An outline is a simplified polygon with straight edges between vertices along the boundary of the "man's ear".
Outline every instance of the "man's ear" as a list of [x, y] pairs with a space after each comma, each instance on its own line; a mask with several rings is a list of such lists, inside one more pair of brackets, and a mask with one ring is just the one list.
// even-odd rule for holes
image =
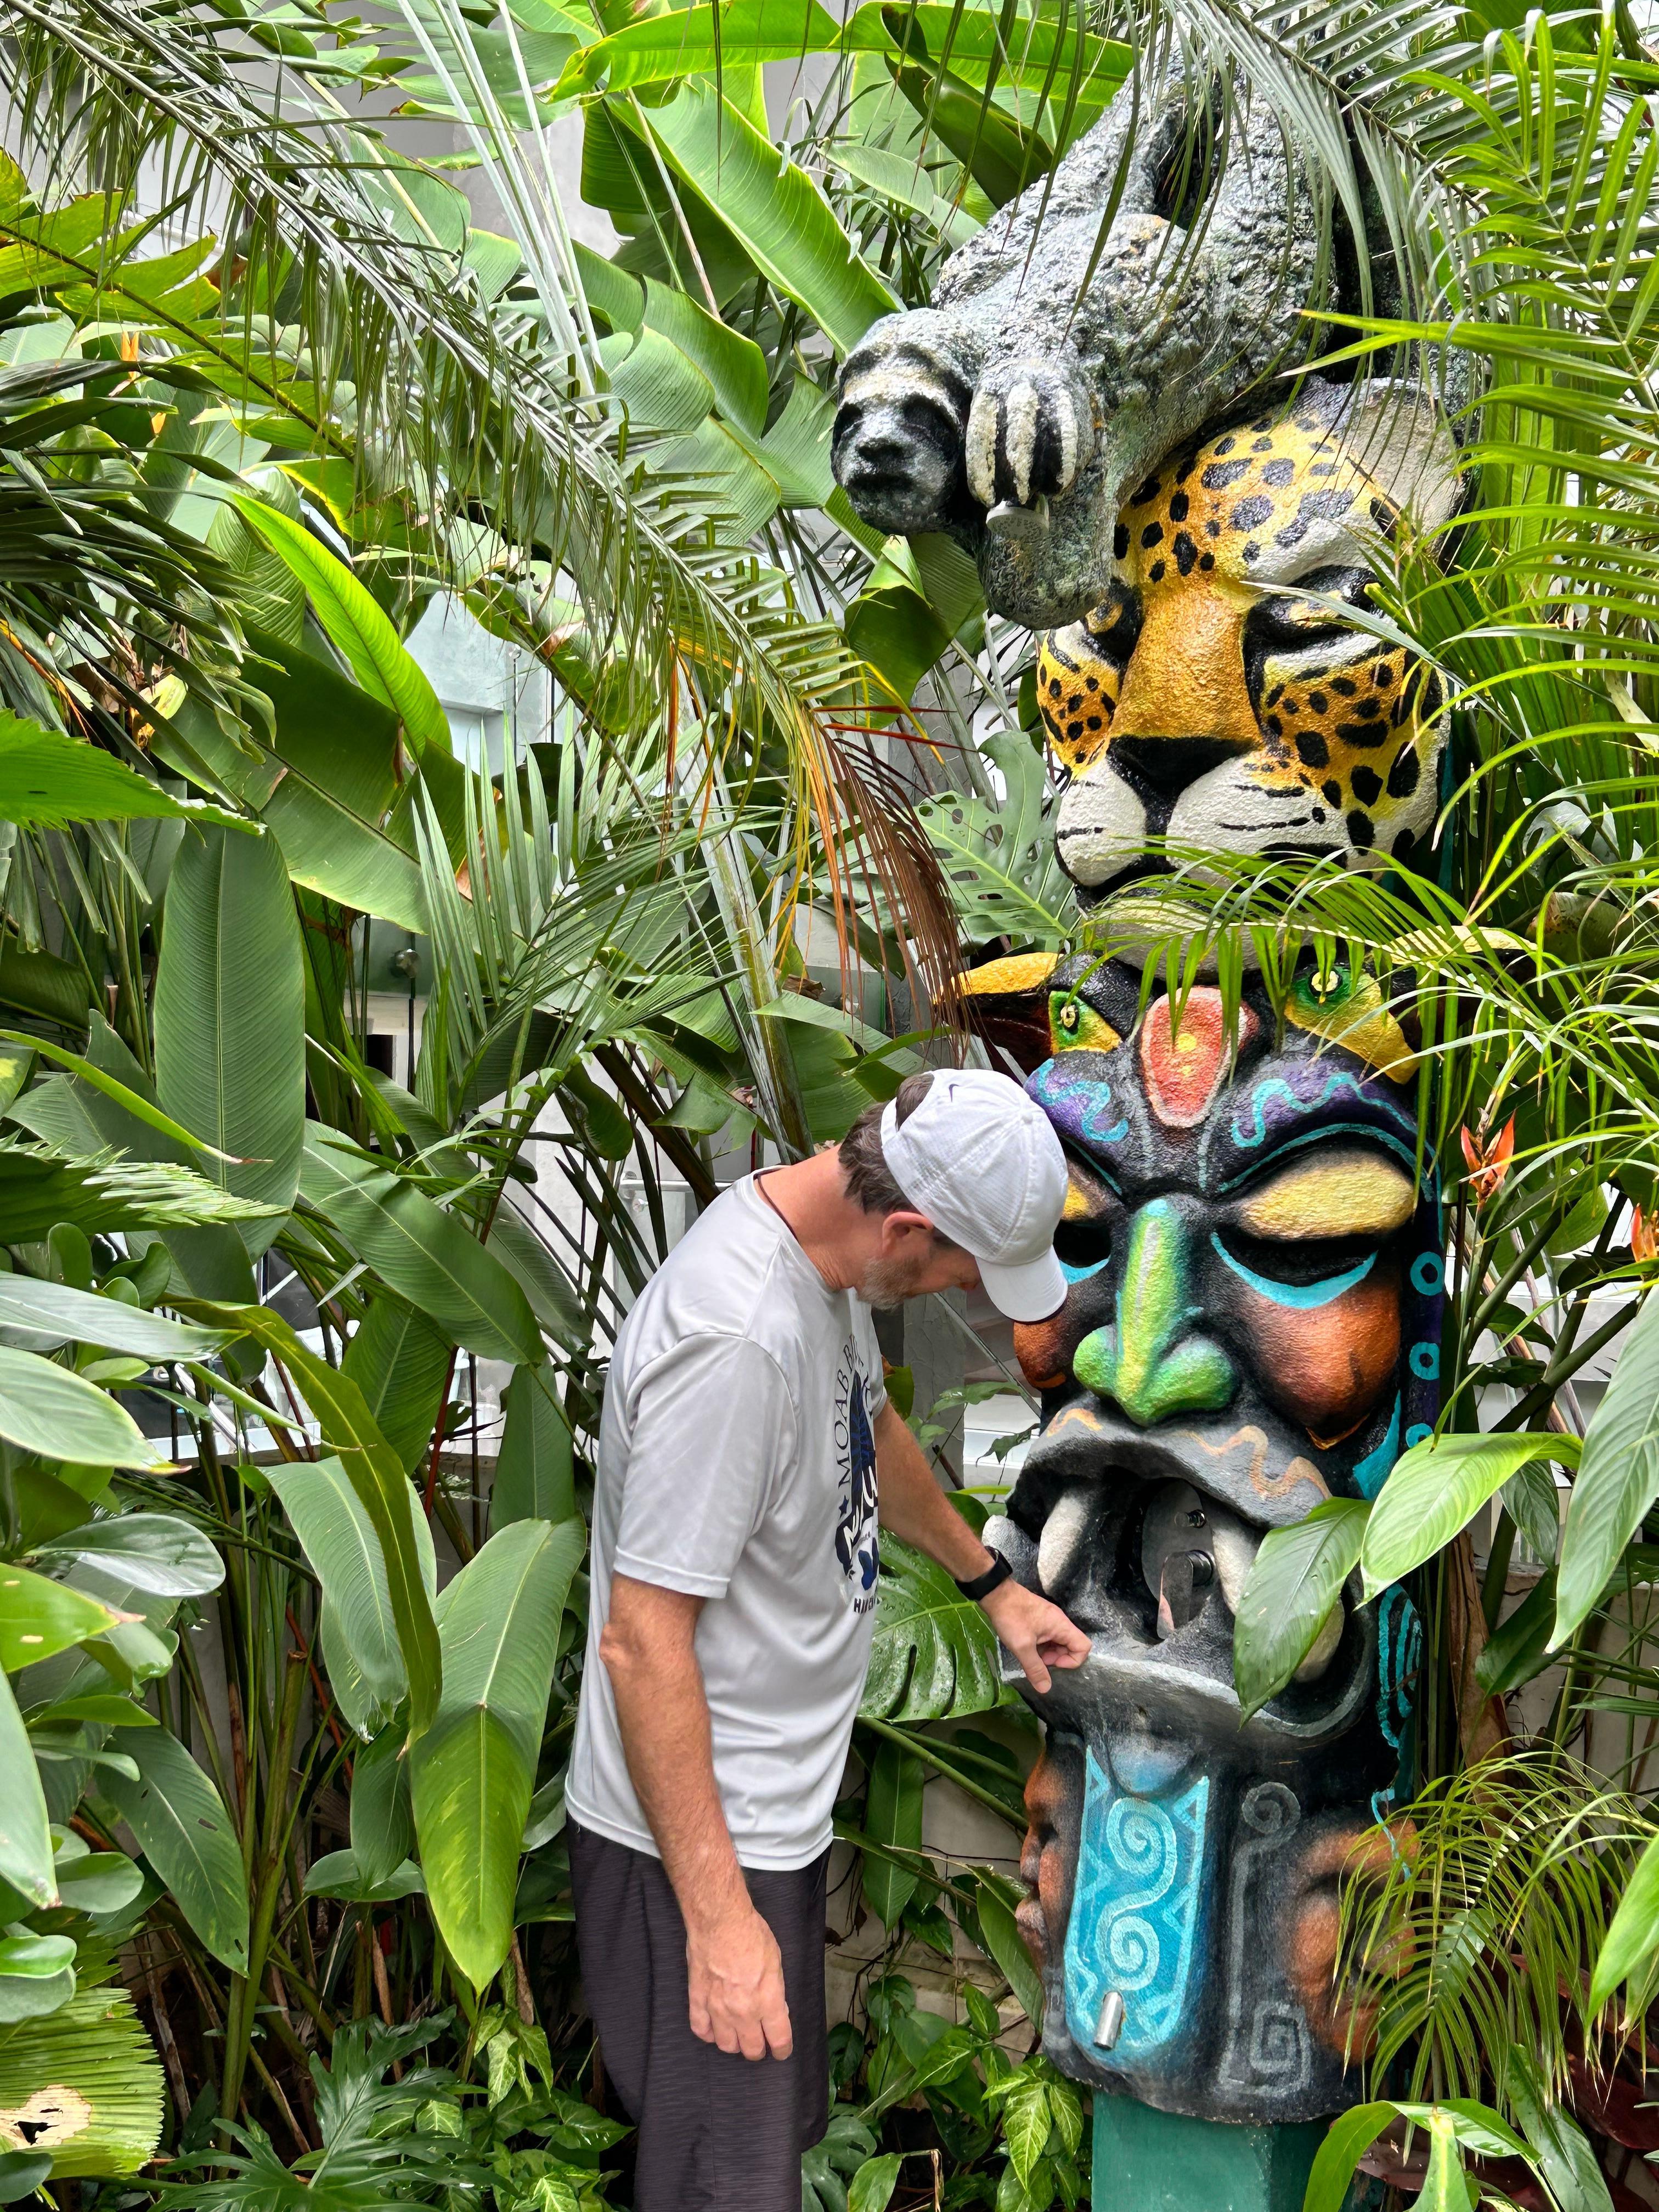
[[933, 1235], [933, 1224], [921, 1213], [909, 1210], [900, 1210], [884, 1214], [881, 1225], [881, 1252], [884, 1260], [897, 1257], [913, 1246], [918, 1235], [931, 1245]]

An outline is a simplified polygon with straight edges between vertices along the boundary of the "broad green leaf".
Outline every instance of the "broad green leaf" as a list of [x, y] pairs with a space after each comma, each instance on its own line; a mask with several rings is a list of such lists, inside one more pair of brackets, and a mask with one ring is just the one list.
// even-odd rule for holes
[[181, 800], [95, 745], [4, 710], [0, 712], [0, 820], [39, 828], [61, 829], [77, 822], [157, 817], [185, 819], [252, 832], [254, 826], [208, 802]]
[[1372, 1507], [1360, 1555], [1364, 1589], [1367, 1601], [1419, 1565], [1450, 1542], [1500, 1488], [1529, 1462], [1545, 1457], [1571, 1465], [1579, 1449], [1577, 1437], [1529, 1433], [1450, 1434], [1425, 1440], [1406, 1451], [1395, 1464]]
[[1343, 2212], [1358, 2160], [1395, 2116], [1396, 2108], [1392, 2102], [1378, 2101], [1353, 2107], [1334, 2118], [1313, 2160], [1302, 2212]]
[[1557, 1615], [1550, 1649], [1558, 1649], [1575, 1633], [1599, 1600], [1626, 1544], [1636, 1534], [1659, 1492], [1659, 1299], [1645, 1298], [1619, 1356], [1602, 1397], [1589, 1423], [1562, 1535], [1557, 1579]]
[[1533, 1679], [1549, 1663], [1548, 1644], [1555, 1617], [1555, 1569], [1549, 1568], [1515, 1611], [1494, 1630], [1476, 1661], [1475, 1674], [1480, 1688], [1487, 1695], [1507, 1696]]
[[613, 392], [627, 408], [631, 426], [669, 434], [690, 433], [708, 416], [716, 396], [711, 381], [669, 338], [655, 330], [644, 328], [601, 340], [599, 350]]
[[865, 2160], [854, 2175], [847, 2194], [848, 2212], [885, 2212], [897, 2182], [902, 2157], [898, 2154], [887, 2154]]
[[232, 843], [222, 832], [209, 831], [182, 848], [169, 878], [154, 1007], [158, 1103], [218, 1152], [245, 1164], [216, 1167], [214, 1178], [241, 1196], [279, 1209], [279, 1215], [248, 1235], [255, 1255], [267, 1246], [296, 1195], [305, 1116], [304, 972], [298, 921], [283, 856], [273, 836]]
[[882, 1568], [872, 1658], [860, 1710], [869, 1716], [897, 1723], [977, 1713], [1018, 1698], [1002, 1682], [1000, 1646], [981, 1608], [964, 1598], [942, 1567], [888, 1534], [880, 1537]]
[[122, 1615], [94, 1598], [14, 1563], [0, 1562], [0, 1667], [9, 1672], [38, 1662], [90, 1638], [102, 1635], [116, 1626]]
[[420, 1868], [406, 1857], [386, 1872], [371, 1879], [362, 1867], [355, 1850], [349, 1849], [329, 1854], [316, 1861], [306, 1875], [305, 1894], [360, 1903], [387, 1903], [424, 1893], [424, 1881]]
[[1553, 1561], [1559, 1547], [1560, 1533], [1560, 1498], [1553, 1473], [1546, 1461], [1534, 1459], [1519, 1469], [1503, 1486], [1501, 1501], [1535, 1559], [1547, 1565]]
[[847, 610], [843, 627], [848, 646], [876, 673], [900, 703], [908, 704], [920, 678], [935, 664], [950, 642], [950, 635], [927, 601], [885, 562], [881, 562]]
[[764, 430], [769, 397], [767, 358], [757, 343], [717, 319], [690, 295], [647, 279], [644, 328], [662, 333], [702, 374], [710, 385], [719, 412], [730, 424], [757, 439]]
[[[996, 209], [1006, 205], [1053, 167], [1056, 151], [1044, 133], [1023, 123], [994, 100], [987, 101], [982, 90], [933, 62], [902, 67], [890, 61], [896, 83], [933, 133], [963, 164]], [[910, 33], [913, 51], [922, 45], [919, 35]]]
[[274, 1464], [266, 1472], [323, 1590], [331, 1618], [372, 1697], [385, 1707], [395, 1705], [408, 1686], [381, 1550], [373, 1522], [338, 1456]]
[[520, 1366], [502, 1396], [505, 1418], [491, 1494], [490, 1519], [492, 1531], [527, 1517], [560, 1523], [575, 1513], [572, 1434], [557, 1397], [555, 1372], [545, 1362], [540, 1367]]
[[1023, 2186], [1030, 2183], [1033, 2170], [1046, 2148], [1051, 2126], [1046, 2082], [1039, 2072], [1024, 2066], [1005, 2083], [999, 2083], [999, 2100], [1011, 2163]]
[[1472, 2202], [1464, 2184], [1462, 2163], [1459, 2155], [1456, 2134], [1450, 2115], [1437, 2107], [1428, 2116], [1429, 2160], [1426, 2175], [1416, 2202], [1419, 2212], [1465, 2212]]
[[419, 753], [432, 745], [447, 753], [451, 749], [447, 720], [428, 679], [408, 652], [387, 617], [362, 582], [307, 529], [264, 502], [240, 494], [232, 495], [241, 518], [279, 554], [304, 587], [320, 626], [349, 665], [360, 686], [397, 712], [412, 747]]
[[438, 1606], [445, 1680], [438, 1717], [410, 1751], [413, 1808], [428, 1902], [452, 1957], [475, 1989], [483, 1989], [501, 1965], [510, 1942], [520, 1846], [531, 1799], [566, 1596], [586, 1546], [586, 1525], [577, 1517], [555, 1527], [540, 1521], [518, 1522], [492, 1537], [447, 1587]]
[[121, 1851], [87, 1851], [77, 1856], [59, 1856], [57, 1870], [61, 1903], [66, 1907], [95, 1915], [105, 1915], [121, 1910], [142, 1893], [144, 1879], [142, 1869]]
[[390, 1286], [430, 1318], [448, 1339], [480, 1355], [516, 1364], [539, 1362], [544, 1352], [540, 1331], [525, 1296], [509, 1273], [453, 1214], [447, 1213], [406, 1179], [374, 1164], [313, 1122], [307, 1127], [301, 1186], [305, 1196]]
[[710, 84], [688, 85], [671, 105], [651, 112], [647, 125], [671, 167], [714, 210], [775, 286], [812, 317], [842, 355], [851, 349], [872, 323], [900, 305], [884, 283], [853, 248], [815, 181], [793, 165]]
[[1334, 1498], [1316, 1507], [1300, 1524], [1269, 1530], [1261, 1543], [1241, 1597], [1235, 1627], [1234, 1676], [1243, 1721], [1285, 1687], [1313, 1648], [1357, 1563], [1371, 1508], [1363, 1500]]
[[265, 1307], [240, 1307], [223, 1318], [253, 1337], [283, 1364], [319, 1424], [325, 1441], [339, 1455], [354, 1490], [372, 1521], [385, 1566], [398, 1648], [409, 1680], [412, 1728], [425, 1728], [437, 1707], [441, 1674], [437, 1632], [422, 1574], [412, 1510], [413, 1500], [405, 1471], [374, 1423], [356, 1383], [305, 1347], [288, 1324]]
[[224, 1565], [215, 1546], [191, 1523], [177, 1516], [137, 1512], [114, 1516], [69, 1530], [38, 1547], [40, 1559], [88, 1565], [146, 1593], [173, 1597], [203, 1595], [218, 1588], [224, 1578]]
[[1649, 1843], [1634, 1868], [1595, 1962], [1588, 2005], [1592, 2016], [1604, 2008], [1621, 1983], [1636, 1983], [1659, 1950], [1659, 1838]]
[[227, 788], [234, 790], [276, 834], [294, 882], [422, 934], [430, 927], [419, 863], [388, 835], [381, 822], [397, 780], [393, 773], [398, 726], [395, 712], [333, 668], [264, 631], [254, 631], [249, 641], [258, 657], [245, 664], [245, 676], [269, 696], [276, 720], [273, 750], [259, 749], [252, 762], [229, 737], [181, 708], [173, 719]]
[[33, 1754], [9, 1681], [0, 1670], [0, 1878], [36, 1907], [51, 1906], [57, 1897], [52, 1839], [46, 1803]]
[[413, 1852], [415, 1841], [404, 1731], [394, 1726], [386, 1729], [356, 1754], [353, 1768], [349, 1808], [351, 1849], [363, 1881], [371, 1889], [387, 1881]]
[[1611, 2195], [1592, 2147], [1568, 2111], [1550, 2098], [1531, 2052], [1512, 2044], [1508, 2053], [1506, 2082], [1510, 2103], [1534, 2153], [1558, 2212], [1612, 2212]]
[[1045, 2002], [1042, 1978], [1018, 1927], [1014, 1911], [999, 1875], [983, 1868], [979, 1872], [975, 1908], [980, 1927], [993, 1960], [1003, 1973], [1034, 2028], [1041, 2027], [1044, 2017]]
[[52, 2154], [15, 2150], [0, 2151], [0, 2205], [20, 2203], [33, 2196], [52, 2173], [53, 2163]]
[[689, 76], [773, 61], [787, 61], [835, 49], [842, 37], [840, 23], [814, 0], [732, 0], [718, 10], [703, 3], [647, 16], [587, 46], [567, 64], [556, 91], [561, 99], [591, 89], [603, 81], [612, 94], [633, 85], [659, 83]]
[[[923, 1792], [927, 1771], [916, 1755], [884, 1739], [876, 1752], [869, 1771], [864, 1828], [874, 1841], [908, 1854], [920, 1854], [922, 1840]], [[890, 1929], [895, 1927], [918, 1886], [919, 1870], [915, 1864], [866, 1850], [863, 1864], [863, 1895], [870, 1909]]]
[[426, 1316], [386, 1291], [373, 1297], [364, 1318], [348, 1344], [341, 1370], [359, 1386], [372, 1416], [405, 1468], [414, 1468], [429, 1442], [444, 1396], [454, 1347]]
[[248, 1898], [240, 1848], [234, 1826], [210, 1778], [172, 1734], [163, 1729], [114, 1730], [109, 1745], [131, 1758], [140, 1771], [137, 1783], [113, 1770], [102, 1770], [101, 1787], [131, 1828], [142, 1851], [199, 1940], [215, 1958], [234, 1972], [246, 1972], [249, 1925]]
[[166, 1462], [127, 1413], [112, 1397], [73, 1372], [33, 1353], [0, 1346], [0, 1437], [46, 1458], [103, 1467], [148, 1468]]
[[0, 1030], [0, 1041], [27, 1046], [41, 1054], [99, 1092], [127, 1115], [192, 1156], [234, 1166], [245, 1164], [223, 1153], [161, 1110], [149, 1100], [92, 1060], [25, 1033]]
[[76, 1986], [74, 1966], [77, 1945], [68, 1936], [37, 1934], [27, 1930], [0, 1937], [0, 2025], [48, 2015], [74, 1996]]
[[225, 1331], [197, 1328], [127, 1304], [115, 1297], [87, 1293], [56, 1281], [14, 1273], [0, 1275], [0, 1328], [30, 1331], [40, 1340], [35, 1349], [46, 1350], [72, 1340], [131, 1353], [151, 1361], [205, 1359], [229, 1340]]

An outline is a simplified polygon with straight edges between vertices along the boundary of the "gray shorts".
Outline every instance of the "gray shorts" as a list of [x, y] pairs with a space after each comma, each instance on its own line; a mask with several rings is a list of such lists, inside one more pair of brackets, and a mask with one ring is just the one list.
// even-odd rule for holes
[[789, 2058], [749, 2060], [699, 2039], [690, 2030], [684, 1923], [659, 1860], [580, 1827], [573, 1819], [568, 1826], [579, 1952], [586, 1999], [598, 2032], [605, 2074], [638, 2130], [635, 2212], [799, 2212], [801, 2154], [821, 2139], [828, 2124], [828, 2062], [823, 1972], [828, 1850], [809, 1867], [795, 1871], [744, 1870], [750, 1895], [780, 1943], [794, 2045]]

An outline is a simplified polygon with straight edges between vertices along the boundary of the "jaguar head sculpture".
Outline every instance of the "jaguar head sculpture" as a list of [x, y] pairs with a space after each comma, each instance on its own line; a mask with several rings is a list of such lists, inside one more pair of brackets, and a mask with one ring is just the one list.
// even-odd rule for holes
[[1252, 2123], [1308, 2119], [1351, 2101], [1351, 2013], [1334, 1984], [1336, 1881], [1356, 1844], [1389, 1808], [1401, 1759], [1419, 1630], [1403, 1591], [1363, 1608], [1350, 1591], [1292, 1682], [1243, 1725], [1233, 1682], [1233, 1620], [1261, 1539], [1328, 1498], [1373, 1496], [1403, 1446], [1429, 1432], [1437, 1387], [1441, 1249], [1433, 1189], [1419, 1174], [1413, 1054], [1374, 980], [1341, 969], [1300, 974], [1278, 1019], [1259, 985], [1248, 984], [1231, 1028], [1218, 990], [1195, 986], [1174, 1019], [1165, 995], [1141, 1008], [1141, 975], [1124, 963], [1075, 960], [1048, 978], [1051, 1053], [1027, 1081], [1066, 1146], [1072, 1186], [1056, 1243], [1071, 1288], [1059, 1316], [1015, 1334], [1018, 1359], [1042, 1397], [1042, 1425], [991, 1540], [1090, 1635], [1091, 1657], [1034, 1702], [1048, 1725], [1048, 1752], [1031, 1784], [1025, 1930], [1044, 1969], [1044, 2048], [1070, 2074], [1167, 2109]]
[[1037, 702], [1052, 758], [1062, 780], [1055, 850], [1086, 902], [1171, 863], [1147, 842], [1279, 856], [1338, 854], [1351, 866], [1421, 858], [1435, 819], [1443, 723], [1439, 685], [1401, 646], [1381, 641], [1360, 617], [1370, 604], [1374, 559], [1388, 552], [1405, 516], [1414, 529], [1434, 530], [1451, 515], [1459, 490], [1455, 447], [1428, 395], [1389, 386], [1345, 389], [1310, 377], [1292, 398], [1228, 419], [1164, 459], [1127, 496], [1115, 526], [1110, 581], [1083, 622], [1044, 635], [1037, 659]]

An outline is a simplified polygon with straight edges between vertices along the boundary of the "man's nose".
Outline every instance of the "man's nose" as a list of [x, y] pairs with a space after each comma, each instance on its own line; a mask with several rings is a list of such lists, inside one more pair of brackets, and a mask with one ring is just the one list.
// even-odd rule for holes
[[1220, 1344], [1197, 1327], [1198, 1310], [1192, 1302], [1187, 1228], [1176, 1207], [1166, 1198], [1146, 1204], [1132, 1218], [1117, 1298], [1115, 1325], [1093, 1331], [1079, 1346], [1072, 1363], [1074, 1376], [1097, 1396], [1113, 1401], [1134, 1424], [1145, 1429], [1183, 1413], [1220, 1410], [1231, 1401], [1238, 1382], [1232, 1362]]

